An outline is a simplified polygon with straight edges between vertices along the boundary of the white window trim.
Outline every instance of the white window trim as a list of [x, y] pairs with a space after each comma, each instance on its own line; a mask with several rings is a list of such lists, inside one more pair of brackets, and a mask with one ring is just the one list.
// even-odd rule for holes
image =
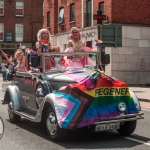
[[[18, 42], [23, 42], [23, 38], [24, 28], [22, 24], [16, 24], [15, 27], [15, 41]], [[17, 37], [17, 33], [18, 35], [17, 31], [17, 27], [18, 27], [21, 26], [22, 28], [22, 37]]]
[[4, 0], [2, 0], [3, 2], [3, 8], [2, 6], [3, 10], [3, 14], [0, 14], [0, 16], [4, 16]]
[[[3, 32], [3, 39], [1, 40], [0, 41], [4, 41], [4, 23], [0, 23], [1, 26], [2, 24]], [[0, 32], [1, 32], [1, 31], [0, 30]]]
[[[84, 9], [86, 4], [86, 0], [82, 0], [82, 28], [84, 28], [84, 12], [85, 10]], [[92, 4], [91, 13], [92, 11], [91, 17], [92, 15], [91, 22], [92, 20], [91, 25], [92, 27], [93, 25], [93, 0], [91, 0], [91, 6]]]
[[[16, 16], [20, 17], [24, 16], [24, 5], [24, 1], [20, 1], [16, 1], [16, 5], [17, 3], [18, 2], [22, 2], [23, 4], [22, 12], [23, 14], [21, 15], [17, 15], [16, 13]], [[17, 7], [17, 4], [16, 6]], [[16, 8], [16, 9], [17, 9], [17, 8]]]

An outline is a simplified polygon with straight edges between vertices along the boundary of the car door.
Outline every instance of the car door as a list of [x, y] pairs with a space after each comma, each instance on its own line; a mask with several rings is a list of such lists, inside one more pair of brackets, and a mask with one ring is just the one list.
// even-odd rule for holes
[[38, 108], [36, 101], [36, 97], [35, 90], [38, 79], [38, 75], [36, 76], [33, 74], [29, 72], [27, 72], [25, 76], [25, 81], [26, 95], [26, 102], [28, 109], [29, 109], [34, 112], [36, 112]]
[[26, 91], [25, 78], [25, 74], [27, 73], [24, 72], [16, 71], [16, 73], [14, 77], [14, 83], [18, 88], [20, 92], [22, 100], [21, 98], [20, 103], [22, 107], [23, 108], [27, 108], [26, 98], [27, 100], [26, 95]]

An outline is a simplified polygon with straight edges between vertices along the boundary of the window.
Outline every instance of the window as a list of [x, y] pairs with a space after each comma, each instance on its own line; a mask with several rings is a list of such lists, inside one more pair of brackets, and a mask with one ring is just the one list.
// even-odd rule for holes
[[16, 2], [16, 16], [23, 16], [24, 3], [19, 1], [20, 2]]
[[16, 42], [22, 42], [23, 40], [23, 25], [19, 24], [16, 24], [15, 31], [15, 38]]
[[86, 3], [86, 12], [84, 17], [85, 21], [85, 27], [90, 27], [92, 22], [92, 7], [91, 0], [87, 0]]
[[3, 41], [4, 39], [4, 24], [2, 23], [0, 23], [0, 41]]
[[0, 16], [3, 16], [4, 14], [4, 0], [0, 0]]
[[60, 8], [59, 15], [59, 19], [58, 20], [59, 22], [57, 23], [64, 23], [64, 8]]
[[47, 27], [50, 27], [50, 12], [47, 12]]
[[70, 21], [74, 21], [75, 19], [75, 4], [71, 4], [70, 7]]
[[103, 12], [101, 13], [104, 14], [104, 2], [100, 2], [99, 5], [99, 10]]

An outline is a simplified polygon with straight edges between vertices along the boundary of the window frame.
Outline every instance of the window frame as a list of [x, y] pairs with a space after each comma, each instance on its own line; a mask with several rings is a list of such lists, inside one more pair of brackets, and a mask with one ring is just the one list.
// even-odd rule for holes
[[[3, 6], [1, 7], [1, 5], [0, 5], [0, 9], [2, 9], [2, 14], [0, 13], [0, 16], [4, 16], [4, 0], [0, 0], [2, 3]], [[0, 12], [1, 12], [1, 11]]]
[[[86, 19], [85, 25], [83, 26], [88, 27], [92, 26], [92, 0], [86, 0], [86, 12], [84, 17], [86, 18], [85, 21]], [[88, 5], [91, 6], [89, 10], [88, 8]], [[88, 4], [89, 3], [91, 4]]]
[[[16, 1], [16, 15], [17, 17], [21, 17], [24, 16], [24, 1]], [[22, 10], [22, 14], [17, 14], [18, 12], [17, 11], [19, 9], [19, 7], [22, 7], [22, 8], [20, 8], [20, 10]], [[22, 3], [23, 5], [22, 6], [17, 6], [17, 3]], [[17, 7], [18, 7], [18, 8]]]
[[[60, 24], [64, 23], [64, 7], [60, 7], [59, 12], [58, 23]], [[62, 17], [59, 16], [62, 15]], [[60, 19], [61, 19], [61, 20], [60, 21]]]
[[47, 27], [50, 28], [50, 11], [48, 11], [47, 14]]
[[[0, 41], [4, 41], [4, 23], [0, 23], [0, 37]], [[2, 29], [2, 30], [1, 31], [1, 29]], [[2, 33], [2, 36], [1, 35]], [[2, 40], [1, 38], [2, 37]]]
[[[23, 38], [24, 28], [23, 24], [15, 24], [15, 41], [18, 42], [23, 42]], [[22, 29], [20, 28], [19, 31], [21, 29], [22, 31], [23, 32], [18, 32], [17, 29], [19, 27], [22, 27]], [[17, 36], [17, 35], [21, 35], [22, 36]]]
[[102, 15], [104, 15], [104, 2], [99, 2], [98, 6], [99, 4], [99, 10], [102, 11]]
[[[70, 22], [75, 21], [75, 3], [71, 3], [73, 4], [70, 4]], [[72, 17], [73, 15], [73, 19]], [[72, 8], [73, 8], [73, 9], [72, 10]], [[73, 12], [72, 13], [72, 11], [73, 11]]]

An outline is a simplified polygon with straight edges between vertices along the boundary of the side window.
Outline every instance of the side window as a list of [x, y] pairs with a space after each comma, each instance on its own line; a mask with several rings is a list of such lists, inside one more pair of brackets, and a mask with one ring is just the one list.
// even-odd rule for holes
[[75, 4], [71, 4], [70, 7], [70, 21], [75, 21]]
[[16, 42], [22, 42], [23, 40], [23, 25], [19, 24], [16, 24], [15, 31], [15, 38]]
[[60, 8], [59, 15], [58, 23], [64, 23], [64, 8], [62, 8], [64, 7]]
[[18, 1], [16, 1], [16, 16], [23, 16], [24, 14], [24, 2]]
[[2, 23], [0, 23], [0, 41], [4, 41], [4, 24]]
[[0, 16], [3, 16], [4, 14], [4, 0], [0, 0]]

